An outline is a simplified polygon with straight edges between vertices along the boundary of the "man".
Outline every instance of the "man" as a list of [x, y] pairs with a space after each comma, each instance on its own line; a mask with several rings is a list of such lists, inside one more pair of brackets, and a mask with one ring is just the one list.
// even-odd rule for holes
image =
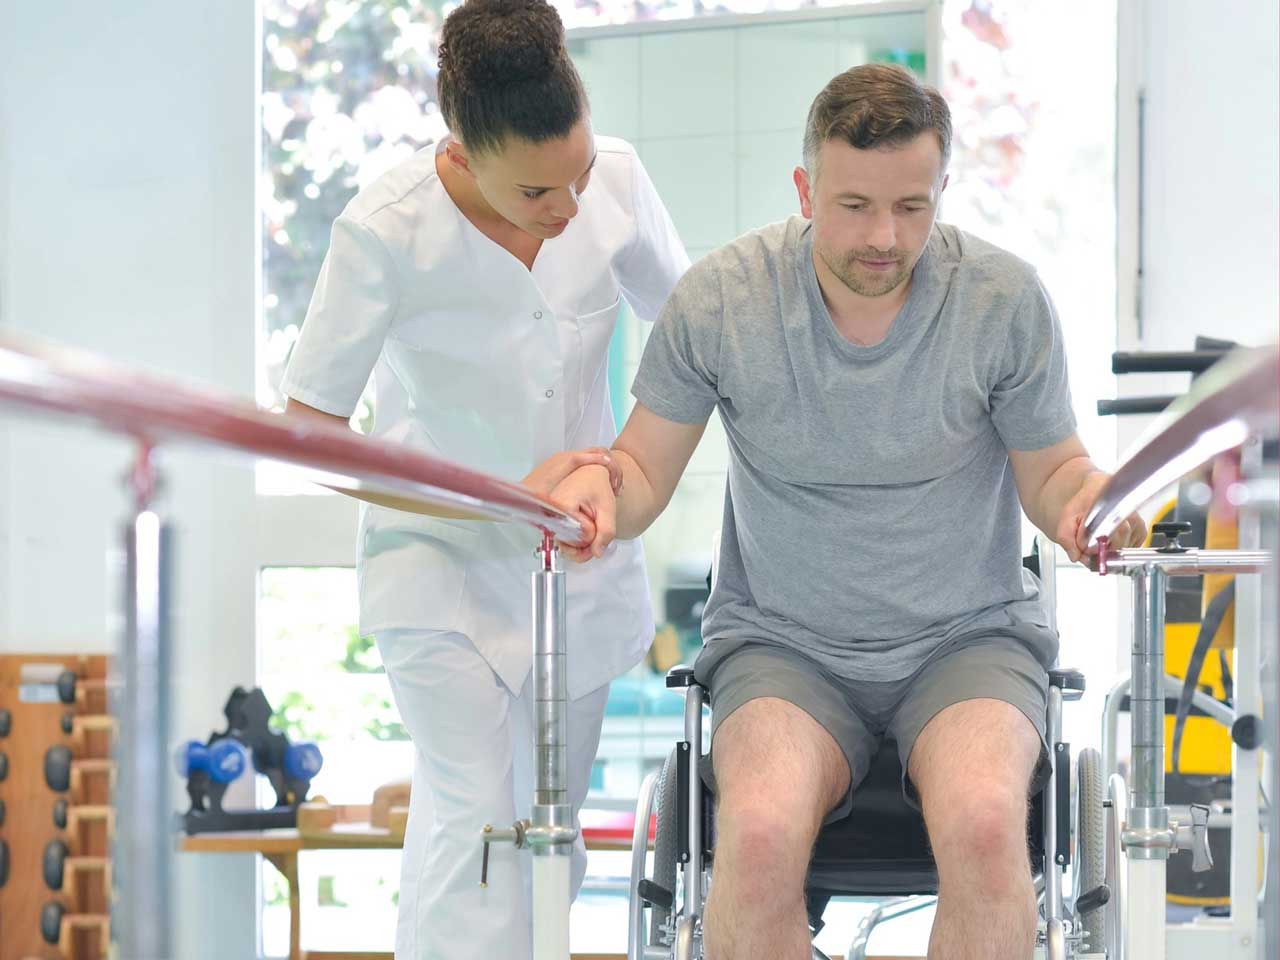
[[[822, 823], [842, 817], [882, 737], [896, 741], [905, 773], [904, 792], [923, 811], [939, 870], [941, 895], [928, 955], [939, 960], [1025, 960], [1033, 951], [1036, 919], [1025, 834], [1027, 796], [1045, 770], [1047, 673], [1058, 647], [1032, 578], [1020, 569], [1020, 508], [1076, 560], [1085, 552], [1080, 522], [1105, 482], [1075, 433], [1059, 322], [1033, 267], [935, 218], [952, 139], [949, 112], [939, 94], [900, 68], [869, 64], [836, 76], [812, 104], [796, 181], [802, 215], [748, 234], [697, 263], [680, 282], [651, 335], [633, 389], [638, 405], [612, 451], [624, 478], [616, 499], [603, 466], [581, 467], [552, 496], [591, 521], [591, 540], [564, 548], [575, 559], [599, 557], [612, 539], [638, 537], [665, 507], [714, 407], [720, 411], [731, 452], [717, 583], [704, 613], [705, 648], [695, 667], [713, 698], [713, 766], [717, 784], [717, 860], [703, 930], [709, 960], [809, 957], [802, 891], [809, 851]], [[1134, 516], [1114, 536], [1117, 547], [1141, 541], [1144, 525]]]

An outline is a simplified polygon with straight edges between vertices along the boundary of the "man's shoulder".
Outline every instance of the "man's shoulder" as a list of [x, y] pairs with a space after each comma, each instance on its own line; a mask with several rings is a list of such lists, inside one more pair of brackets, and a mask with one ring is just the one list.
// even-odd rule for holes
[[761, 283], [776, 285], [784, 267], [792, 265], [809, 221], [797, 216], [752, 230], [713, 250], [694, 262], [681, 282], [691, 289], [718, 289], [747, 291]]
[[974, 234], [950, 224], [938, 223], [930, 243], [939, 267], [953, 269], [961, 279], [980, 285], [1003, 288], [1003, 292], [1016, 295], [1038, 280], [1037, 270], [1034, 265], [1011, 252]]

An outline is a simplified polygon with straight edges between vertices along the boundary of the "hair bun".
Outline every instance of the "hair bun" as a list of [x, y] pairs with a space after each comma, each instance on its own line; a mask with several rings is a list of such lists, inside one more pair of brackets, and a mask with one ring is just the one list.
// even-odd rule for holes
[[439, 52], [441, 69], [449, 72], [462, 89], [491, 89], [549, 76], [563, 56], [563, 25], [554, 8], [540, 0], [468, 0], [446, 19]]

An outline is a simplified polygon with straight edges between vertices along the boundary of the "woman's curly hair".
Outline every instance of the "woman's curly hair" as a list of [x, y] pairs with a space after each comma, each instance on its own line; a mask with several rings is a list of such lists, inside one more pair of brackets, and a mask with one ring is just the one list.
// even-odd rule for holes
[[470, 149], [478, 153], [497, 151], [510, 135], [536, 143], [564, 137], [587, 111], [585, 90], [565, 48], [563, 23], [555, 9], [544, 0], [467, 0], [446, 18], [439, 50], [438, 95], [442, 114], [451, 131]]

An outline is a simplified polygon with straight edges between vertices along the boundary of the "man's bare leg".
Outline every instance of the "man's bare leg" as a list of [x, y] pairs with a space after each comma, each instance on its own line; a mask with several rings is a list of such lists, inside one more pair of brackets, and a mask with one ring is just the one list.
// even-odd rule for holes
[[929, 960], [1030, 960], [1035, 947], [1036, 902], [1029, 864], [1026, 829], [1029, 785], [1041, 750], [1036, 728], [1016, 707], [990, 698], [960, 702], [943, 710], [927, 724], [914, 745], [909, 763], [910, 775], [922, 799], [925, 819], [939, 872], [939, 903], [928, 952]]
[[763, 698], [750, 701], [733, 712], [717, 729], [712, 755], [717, 785], [717, 841], [714, 873], [704, 919], [704, 941], [707, 960], [809, 960], [811, 954], [803, 885], [813, 845], [825, 815], [845, 796], [850, 776], [846, 758], [833, 737], [806, 712], [782, 699]]

